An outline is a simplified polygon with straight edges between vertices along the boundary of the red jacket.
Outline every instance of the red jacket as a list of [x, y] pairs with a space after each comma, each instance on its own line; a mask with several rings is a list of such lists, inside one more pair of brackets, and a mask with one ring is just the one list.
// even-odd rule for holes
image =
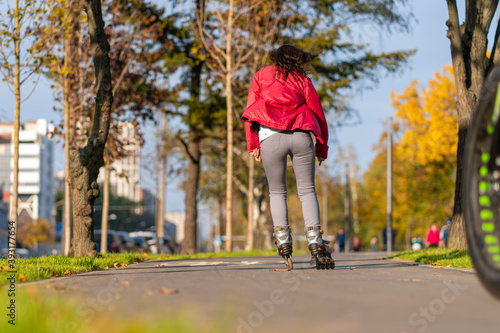
[[245, 121], [247, 145], [248, 152], [253, 152], [255, 148], [260, 148], [259, 137], [252, 127], [253, 122], [272, 128], [290, 131], [297, 129], [312, 131], [317, 138], [315, 150], [318, 157], [327, 158], [328, 146], [328, 127], [319, 97], [310, 79], [299, 74], [289, 76], [287, 82], [277, 75], [275, 65], [265, 67], [256, 73], [251, 84], [247, 102], [247, 107], [241, 118]]
[[434, 230], [431, 229], [433, 228], [430, 228], [427, 233], [426, 240], [426, 242], [430, 243], [430, 245], [438, 245], [438, 244], [440, 240], [440, 233], [438, 229]]

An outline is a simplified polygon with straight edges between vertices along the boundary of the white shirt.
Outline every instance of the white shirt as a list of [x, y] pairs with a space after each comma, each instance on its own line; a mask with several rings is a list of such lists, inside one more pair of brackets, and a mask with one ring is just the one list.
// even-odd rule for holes
[[272, 135], [284, 131], [260, 125], [260, 129], [258, 134], [259, 136], [259, 142], [261, 142], [268, 138]]

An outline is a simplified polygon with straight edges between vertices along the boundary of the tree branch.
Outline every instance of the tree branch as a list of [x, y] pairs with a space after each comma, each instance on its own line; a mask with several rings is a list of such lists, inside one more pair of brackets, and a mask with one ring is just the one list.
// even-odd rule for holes
[[[201, 30], [202, 36], [201, 40], [205, 48], [210, 54], [213, 59], [215, 59], [223, 71], [226, 72], [227, 70], [225, 65], [224, 64], [224, 57], [221, 56], [221, 54], [226, 54], [223, 50], [218, 47], [212, 35], [210, 34], [204, 28]], [[211, 41], [210, 47], [207, 43], [204, 36], [207, 36]], [[216, 50], [212, 50], [212, 49], [212, 48]]]
[[454, 72], [458, 96], [462, 96], [462, 98], [459, 97], [457, 103], [465, 103], [466, 96], [468, 95], [466, 84], [466, 70], [462, 44], [461, 35], [456, 0], [447, 0], [449, 19], [446, 23], [448, 27], [447, 37], [450, 39], [450, 44], [453, 68]]
[[188, 146], [184, 139], [181, 136], [179, 131], [176, 136], [176, 137], [182, 145], [183, 146], [185, 151], [189, 158], [192, 162], [196, 162], [197, 161], [194, 157], [189, 150]]
[[246, 196], [248, 196], [248, 188], [244, 186], [241, 182], [237, 177], [233, 176], [233, 181], [236, 185], [240, 191], [241, 192]]
[[261, 0], [257, 2], [243, 10], [239, 12], [234, 16], [233, 21], [236, 22], [240, 16], [241, 17], [244, 14], [251, 10], [255, 8], [264, 2], [264, 0]]

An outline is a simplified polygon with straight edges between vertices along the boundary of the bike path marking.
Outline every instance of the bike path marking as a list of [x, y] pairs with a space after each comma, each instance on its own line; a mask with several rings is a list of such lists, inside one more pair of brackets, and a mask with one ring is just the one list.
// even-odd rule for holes
[[155, 266], [157, 267], [180, 266], [189, 266], [193, 267], [206, 266], [244, 266], [264, 264], [264, 262], [258, 261], [243, 261], [239, 262], [221, 261], [202, 261], [193, 263], [181, 262], [163, 263]]

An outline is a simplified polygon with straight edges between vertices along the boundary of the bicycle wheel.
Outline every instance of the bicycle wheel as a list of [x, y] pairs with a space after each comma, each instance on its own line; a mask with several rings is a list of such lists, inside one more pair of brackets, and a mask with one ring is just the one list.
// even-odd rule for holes
[[495, 69], [486, 82], [477, 103], [476, 110], [468, 131], [464, 155], [463, 186], [463, 198], [466, 230], [469, 252], [478, 275], [482, 283], [495, 297], [500, 298], [500, 210], [500, 76], [500, 67]]

